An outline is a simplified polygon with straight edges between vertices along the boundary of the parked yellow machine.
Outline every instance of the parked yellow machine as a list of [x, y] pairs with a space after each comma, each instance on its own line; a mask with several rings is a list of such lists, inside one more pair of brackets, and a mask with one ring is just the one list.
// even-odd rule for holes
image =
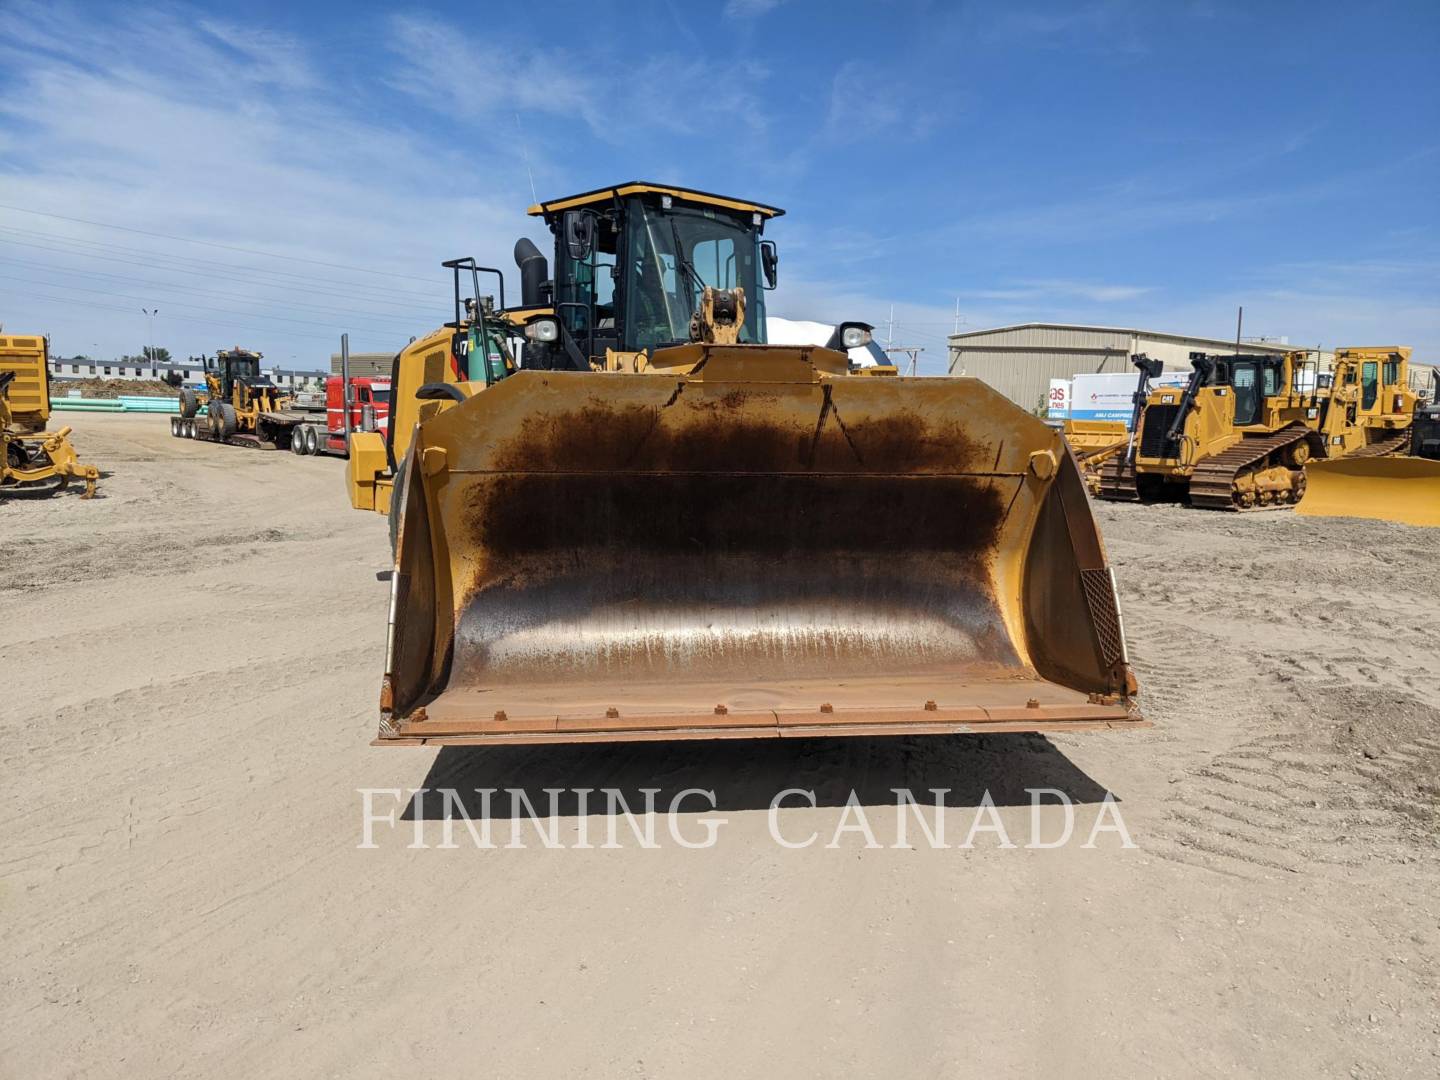
[[85, 485], [84, 499], [94, 495], [100, 471], [94, 466], [81, 464], [70, 438], [73, 429], [67, 426], [50, 433], [46, 428], [51, 414], [47, 340], [41, 335], [0, 335], [0, 444], [0, 494], [50, 494], [67, 486], [71, 479], [80, 479]]
[[1407, 387], [1409, 350], [1339, 350], [1329, 385], [1308, 353], [1215, 355], [1191, 353], [1192, 376], [1184, 389], [1162, 388], [1150, 391], [1131, 437], [1133, 446], [1123, 455], [1113, 456], [1103, 469], [1099, 495], [1111, 500], [1134, 501], [1185, 498], [1194, 506], [1227, 510], [1249, 510], [1281, 507], [1299, 501], [1307, 484], [1305, 467], [1309, 460], [1365, 453], [1392, 453], [1403, 444], [1416, 398]]
[[1163, 372], [1163, 362], [1140, 353], [1130, 357], [1139, 374], [1136, 390], [1132, 394], [1132, 415], [1129, 425], [1122, 421], [1110, 420], [1066, 420], [1063, 429], [1066, 439], [1080, 466], [1087, 487], [1092, 495], [1099, 495], [1104, 469], [1113, 461], [1133, 454], [1134, 443], [1128, 432], [1137, 429], [1153, 381]]
[[[1378, 454], [1361, 451], [1341, 459], [1313, 462], [1307, 467], [1308, 489], [1296, 510], [1303, 515], [1366, 518], [1394, 521], [1419, 526], [1440, 526], [1440, 371], [1434, 374], [1431, 402], [1415, 408], [1409, 428], [1404, 433], [1405, 445], [1401, 453]], [[1371, 447], [1390, 444], [1393, 439], [1372, 441]]]
[[1412, 349], [1402, 346], [1340, 348], [1336, 351], [1331, 373], [1321, 381], [1330, 384], [1322, 390], [1316, 425], [1326, 440], [1326, 458], [1403, 454], [1409, 442], [1409, 430], [1419, 397], [1408, 385]]
[[[631, 183], [533, 207], [555, 235], [556, 277], [529, 241], [517, 245], [523, 305], [492, 310], [478, 294], [479, 266], [456, 262], [456, 319], [396, 357], [390, 442], [370, 432], [351, 439], [351, 501], [392, 514], [395, 548], [380, 743], [498, 743], [1057, 730], [1140, 725], [1125, 651], [1115, 587], [1080, 477], [1061, 435], [974, 378], [856, 377], [845, 349], [867, 339], [864, 324], [840, 324], [835, 347], [766, 345], [763, 292], [775, 283], [777, 252], [762, 230], [782, 212], [765, 204], [654, 184]], [[517, 326], [524, 336], [519, 366], [502, 345]], [[467, 270], [478, 295], [462, 304], [459, 281]]]
[[[182, 426], [187, 437], [268, 448], [288, 448], [290, 434], [295, 424], [305, 418], [292, 415], [286, 411], [290, 401], [260, 368], [261, 353], [237, 346], [231, 349], [218, 351], [214, 358], [205, 358], [206, 389], [203, 396], [188, 388], [181, 389], [179, 405], [180, 424], [172, 424], [172, 433]], [[195, 419], [202, 404], [206, 406], [206, 417], [202, 422]]]

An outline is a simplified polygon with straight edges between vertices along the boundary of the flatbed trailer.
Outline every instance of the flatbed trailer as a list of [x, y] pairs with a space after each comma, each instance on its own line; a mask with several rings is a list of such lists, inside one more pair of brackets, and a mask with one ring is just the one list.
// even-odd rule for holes
[[[344, 380], [337, 375], [326, 380], [326, 407], [322, 409], [292, 408], [262, 411], [258, 416], [257, 433], [237, 432], [227, 436], [217, 435], [210, 423], [207, 410], [192, 417], [174, 416], [170, 418], [171, 436], [264, 450], [290, 450], [299, 456], [316, 455], [347, 456]], [[352, 430], [364, 430], [372, 423], [382, 430], [388, 423], [390, 379], [356, 377], [350, 379], [349, 398]]]

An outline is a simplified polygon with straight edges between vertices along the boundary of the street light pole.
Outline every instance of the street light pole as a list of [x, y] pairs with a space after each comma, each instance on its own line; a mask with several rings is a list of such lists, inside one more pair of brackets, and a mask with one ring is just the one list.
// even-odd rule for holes
[[157, 371], [158, 358], [156, 352], [154, 339], [153, 324], [154, 317], [158, 314], [158, 307], [154, 309], [147, 309], [142, 307], [142, 312], [147, 316], [148, 328], [147, 333], [149, 357], [152, 373]]

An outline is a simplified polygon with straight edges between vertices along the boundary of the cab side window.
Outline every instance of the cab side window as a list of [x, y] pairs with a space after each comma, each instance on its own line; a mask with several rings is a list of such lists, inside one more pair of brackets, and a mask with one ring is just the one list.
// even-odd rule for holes
[[1374, 406], [1378, 398], [1378, 385], [1379, 367], [1376, 361], [1366, 361], [1362, 366], [1361, 382], [1362, 390], [1362, 408], [1368, 409]]

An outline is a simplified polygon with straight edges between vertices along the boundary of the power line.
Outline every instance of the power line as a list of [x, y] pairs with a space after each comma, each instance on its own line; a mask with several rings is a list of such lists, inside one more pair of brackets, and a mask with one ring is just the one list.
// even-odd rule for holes
[[[168, 316], [172, 321], [185, 322], [212, 327], [222, 327], [228, 329], [236, 329], [249, 333], [275, 333], [273, 329], [238, 323], [181, 315]], [[73, 312], [77, 302], [71, 298], [54, 297], [38, 294], [7, 290], [7, 295], [24, 297], [34, 302], [49, 303], [65, 307]], [[284, 334], [289, 338], [300, 338], [309, 340], [333, 342], [333, 335], [319, 335], [286, 329]], [[89, 309], [134, 314], [134, 309], [92, 302], [85, 305]]]
[[[259, 319], [271, 322], [287, 322], [330, 329], [343, 326], [343, 322], [317, 322], [310, 320], [292, 319], [281, 316], [257, 314], [253, 312], [214, 307], [208, 307], [170, 300], [171, 305], [202, 312], [210, 312]], [[98, 295], [116, 299], [126, 299], [142, 303], [149, 302], [150, 297], [99, 290], [77, 289], [51, 282], [35, 283], [26, 278], [19, 278], [0, 274], [0, 280], [10, 280], [19, 281], [23, 284], [40, 284], [47, 288], [55, 288], [68, 292], [75, 292], [84, 298]], [[367, 332], [376, 333], [380, 332], [371, 329]]]
[[[60, 274], [84, 277], [106, 278], [127, 283], [136, 286], [150, 286], [163, 295], [167, 290], [226, 299], [235, 299], [235, 293], [202, 289], [177, 283], [150, 280], [100, 271], [51, 266], [11, 259], [0, 256], [0, 265], [6, 264], [37, 269], [43, 273], [54, 275]], [[397, 314], [394, 325], [387, 323], [384, 315], [365, 315], [348, 309], [328, 308], [276, 300], [275, 303], [285, 310], [293, 310], [323, 315], [339, 315], [385, 325], [388, 330], [402, 321]], [[69, 287], [63, 282], [37, 281], [33, 283], [54, 287]], [[270, 298], [260, 296], [259, 300], [270, 302]]]
[[[50, 244], [42, 244], [0, 236], [1, 242], [86, 258], [96, 258], [176, 272], [195, 273], [197, 268], [218, 267], [226, 271], [242, 271], [267, 277], [293, 279], [297, 282], [309, 283], [315, 281], [315, 275], [303, 275], [252, 266], [237, 265], [69, 237], [0, 225], [0, 233], [14, 233], [46, 240]], [[372, 302], [393, 302], [392, 297], [430, 298], [435, 295], [360, 283], [334, 282], [344, 287], [344, 291], [319, 288], [312, 284], [295, 284], [286, 281], [277, 283], [288, 289], [338, 296], [355, 296], [370, 293], [374, 294]], [[124, 258], [107, 253], [116, 251], [141, 256], [144, 261]], [[232, 274], [228, 274], [233, 280], [260, 283], [253, 278]], [[92, 251], [68, 249], [77, 246], [94, 248], [105, 254], [99, 255]], [[218, 277], [214, 270], [203, 270]], [[50, 246], [55, 244], [68, 245], [64, 247]]]
[[28, 214], [170, 240], [260, 256], [267, 258], [279, 259], [395, 279], [422, 281], [429, 280], [409, 275], [386, 272], [275, 253], [140, 229], [34, 210], [1, 203], [0, 208]]

